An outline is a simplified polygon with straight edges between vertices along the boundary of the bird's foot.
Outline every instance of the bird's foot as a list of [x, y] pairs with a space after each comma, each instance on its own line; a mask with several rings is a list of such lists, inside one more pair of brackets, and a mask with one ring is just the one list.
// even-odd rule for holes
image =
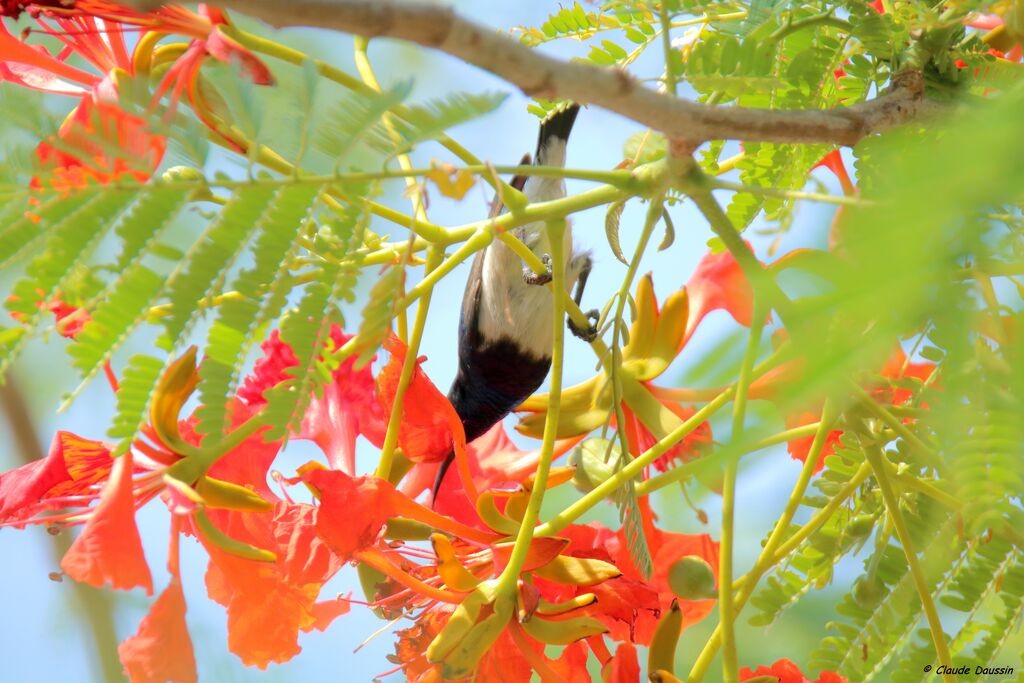
[[526, 284], [533, 285], [544, 285], [552, 281], [552, 263], [550, 255], [545, 254], [540, 257], [546, 269], [544, 273], [535, 273], [529, 266], [524, 266], [523, 271], [523, 279]]
[[585, 328], [580, 328], [570, 317], [567, 322], [567, 325], [572, 334], [585, 342], [590, 343], [594, 341], [598, 335], [597, 323], [599, 320], [599, 313], [596, 309], [592, 309], [584, 313], [591, 323]]

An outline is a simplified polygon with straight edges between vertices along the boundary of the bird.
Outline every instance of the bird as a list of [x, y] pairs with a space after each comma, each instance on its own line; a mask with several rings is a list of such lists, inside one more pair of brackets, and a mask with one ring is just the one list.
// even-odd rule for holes
[[[551, 319], [553, 308], [552, 291], [546, 286], [551, 280], [550, 242], [544, 221], [516, 227], [512, 232], [545, 263], [547, 273], [536, 273], [524, 265], [520, 257], [506, 244], [496, 239], [475, 256], [463, 297], [458, 338], [458, 369], [447, 396], [463, 425], [468, 443], [486, 432], [538, 389], [550, 371], [553, 336]], [[565, 166], [567, 142], [580, 107], [575, 103], [553, 111], [541, 123], [533, 166]], [[571, 226], [568, 221], [564, 232], [565, 278], [567, 292], [575, 285], [574, 299], [579, 305], [593, 264], [591, 253], [574, 248]], [[567, 195], [563, 178], [519, 175], [509, 183], [532, 203], [558, 199]], [[585, 329], [568, 320], [568, 327], [574, 335], [590, 343], [597, 335], [597, 310], [587, 311], [588, 325]], [[439, 468], [431, 491], [433, 505], [455, 455], [450, 451]], [[499, 195], [491, 205], [491, 219], [505, 211]], [[531, 165], [530, 155], [525, 155], [521, 165]]]

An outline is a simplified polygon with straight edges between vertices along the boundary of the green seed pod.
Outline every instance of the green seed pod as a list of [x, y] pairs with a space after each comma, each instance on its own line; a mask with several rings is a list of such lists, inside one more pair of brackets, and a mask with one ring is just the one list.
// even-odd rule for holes
[[621, 466], [622, 455], [618, 444], [602, 438], [594, 437], [584, 441], [572, 451], [569, 460], [569, 464], [575, 467], [573, 482], [577, 489], [584, 493], [589, 492], [612, 476]]
[[869, 535], [874, 528], [876, 519], [874, 516], [865, 514], [854, 517], [849, 523], [846, 528], [846, 534], [853, 538], [863, 538]]
[[854, 585], [853, 596], [858, 605], [866, 609], [872, 608], [878, 605], [884, 597], [886, 593], [883, 584], [875, 578], [865, 576], [859, 578]]
[[702, 557], [690, 555], [682, 558], [674, 563], [669, 569], [668, 582], [673, 593], [682, 599], [689, 600], [707, 599], [717, 597], [715, 575], [710, 565]]

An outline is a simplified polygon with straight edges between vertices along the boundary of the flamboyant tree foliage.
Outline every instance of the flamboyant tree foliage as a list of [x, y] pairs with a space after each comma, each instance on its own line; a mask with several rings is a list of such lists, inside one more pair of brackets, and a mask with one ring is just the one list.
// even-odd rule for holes
[[[254, 668], [294, 658], [300, 632], [336, 629], [355, 608], [396, 623], [394, 653], [380, 668], [409, 681], [684, 681], [721, 680], [929, 681], [928, 665], [953, 667], [1015, 662], [1003, 649], [1024, 616], [1022, 521], [1024, 214], [1023, 5], [1017, 0], [603, 1], [554, 6], [543, 26], [484, 30], [437, 6], [402, 3], [225, 2], [276, 24], [319, 25], [355, 35], [353, 73], [236, 25], [219, 3], [189, 7], [85, 0], [25, 2], [0, 1], [0, 107], [5, 145], [0, 190], [0, 270], [7, 321], [0, 326], [0, 381], [27, 347], [55, 329], [82, 379], [67, 401], [102, 374], [117, 416], [86, 434], [56, 431], [46, 456], [0, 475], [0, 527], [76, 528], [60, 569], [72, 581], [155, 595], [147, 614], [117, 650], [132, 682], [196, 681], [202, 673], [185, 620], [187, 605], [210, 598], [226, 610], [229, 651]], [[501, 239], [538, 272], [545, 268], [512, 228], [542, 222], [556, 252], [567, 217], [604, 206], [609, 245], [621, 262], [593, 276], [622, 282], [601, 312], [592, 377], [572, 386], [563, 381], [565, 315], [582, 325], [586, 317], [566, 295], [560, 254], [552, 253], [555, 339], [550, 389], [519, 406], [517, 430], [540, 441], [523, 449], [499, 425], [472, 443], [418, 355], [435, 285], [489, 243]], [[446, 131], [495, 110], [503, 93], [455, 92], [435, 101], [411, 101], [409, 81], [382, 88], [367, 54], [368, 35], [399, 38], [450, 53], [537, 97], [530, 109], [540, 117], [569, 101], [617, 112], [651, 128], [622, 141], [622, 163], [607, 169], [537, 168], [530, 172], [593, 182], [588, 191], [530, 206], [507, 179], [524, 168], [494, 165], [484, 150], [468, 150]], [[764, 537], [750, 568], [734, 563], [736, 488], [747, 455], [782, 443], [803, 464], [784, 507], [762, 513]], [[844, 590], [814, 652], [779, 650], [775, 662], [751, 661], [735, 631], [740, 619], [766, 631], [796, 602], [834, 583]], [[725, 311], [743, 331], [717, 359], [718, 385], [680, 388], [667, 372], [712, 311]], [[637, 273], [644, 253], [671, 248], [681, 205], [695, 206], [715, 235], [693, 273]], [[698, 535], [668, 531], [652, 505], [651, 493], [713, 490], [721, 526]], [[491, 185], [509, 211], [457, 227], [431, 222], [428, 197], [461, 198], [476, 185]], [[155, 586], [135, 517], [142, 506], [164, 506], [169, 518], [169, 584]], [[818, 248], [782, 248], [798, 208], [814, 202], [837, 205]], [[208, 554], [204, 596], [184, 591], [178, 550], [188, 542]], [[289, 137], [266, 125], [261, 104], [283, 87], [290, 92]], [[288, 473], [274, 464], [284, 445], [311, 440], [323, 455]], [[357, 568], [363, 595], [321, 596], [323, 585], [349, 563]], [[718, 625], [686, 661], [675, 652], [686, 627], [705, 620]], [[427, 494], [441, 461], [454, 448], [456, 464], [434, 502]], [[619, 528], [579, 520], [598, 505], [618, 506]], [[380, 454], [372, 471], [356, 469], [359, 437]], [[395, 185], [407, 192], [409, 213], [376, 200]], [[547, 491], [578, 487], [561, 509], [540, 508]], [[573, 62], [544, 56], [555, 40], [575, 46]], [[424, 146], [441, 158], [416, 169], [407, 155]], [[627, 227], [621, 215], [628, 204], [641, 205], [647, 218]], [[854, 556], [860, 575], [836, 578], [833, 567]]]

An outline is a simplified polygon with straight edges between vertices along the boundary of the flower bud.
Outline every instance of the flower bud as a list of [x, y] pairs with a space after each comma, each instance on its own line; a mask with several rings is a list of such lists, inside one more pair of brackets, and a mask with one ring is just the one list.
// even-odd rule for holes
[[206, 183], [205, 175], [197, 169], [191, 167], [179, 165], [169, 168], [161, 175], [161, 179], [166, 182], [185, 182], [194, 183], [198, 186], [192, 192], [189, 198], [192, 201], [208, 201], [213, 199], [213, 195]]
[[603, 438], [596, 437], [587, 439], [574, 449], [570, 455], [569, 462], [575, 469], [573, 480], [574, 485], [582, 492], [589, 492], [612, 476], [622, 465], [622, 455], [618, 444]]
[[884, 586], [877, 578], [865, 576], [861, 576], [855, 583], [853, 592], [853, 596], [858, 605], [866, 609], [870, 609], [878, 605], [885, 596], [885, 590]]
[[718, 597], [715, 588], [715, 576], [711, 567], [702, 557], [692, 555], [682, 557], [669, 568], [668, 582], [673, 593], [682, 599], [689, 600], [707, 599]]

